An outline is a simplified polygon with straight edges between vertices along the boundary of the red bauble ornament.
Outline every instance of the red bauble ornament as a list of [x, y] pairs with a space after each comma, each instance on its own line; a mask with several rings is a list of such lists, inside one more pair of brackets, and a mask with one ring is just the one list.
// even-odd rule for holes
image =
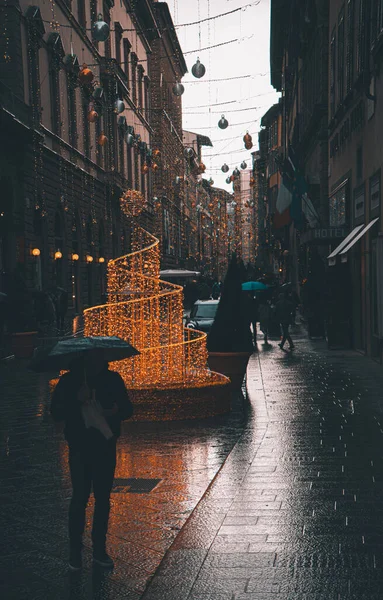
[[144, 164], [141, 169], [142, 174], [147, 174], [149, 172], [149, 168], [147, 164]]
[[204, 173], [206, 170], [206, 165], [205, 167], [204, 163], [201, 162], [199, 165], [199, 169], [200, 173]]
[[157, 171], [159, 168], [158, 164], [154, 163], [152, 165], [152, 169], [153, 171]]
[[249, 150], [253, 147], [253, 143], [251, 142], [247, 143], [246, 142], [245, 147], [248, 151]]

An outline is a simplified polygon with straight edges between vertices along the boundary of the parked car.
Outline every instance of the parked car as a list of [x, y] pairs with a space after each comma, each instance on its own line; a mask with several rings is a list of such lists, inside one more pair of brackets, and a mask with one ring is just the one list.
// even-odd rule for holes
[[213, 323], [219, 302], [219, 300], [197, 300], [194, 304], [191, 310], [190, 316], [186, 319], [186, 327], [199, 330], [208, 333]]

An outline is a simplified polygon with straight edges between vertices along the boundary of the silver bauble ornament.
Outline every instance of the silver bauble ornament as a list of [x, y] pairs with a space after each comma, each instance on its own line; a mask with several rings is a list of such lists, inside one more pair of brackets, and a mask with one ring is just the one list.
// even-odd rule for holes
[[192, 148], [190, 147], [186, 147], [184, 150], [184, 154], [185, 158], [191, 158], [193, 156], [194, 152]]
[[238, 168], [236, 167], [233, 172], [234, 177], [236, 177], [236, 178], [240, 176], [240, 172]]
[[184, 87], [182, 83], [177, 82], [173, 87], [173, 94], [176, 96], [182, 96], [182, 95], [184, 92]]
[[125, 105], [123, 101], [121, 99], [117, 99], [114, 104], [114, 112], [118, 114], [122, 113], [125, 109]]
[[203, 77], [206, 71], [205, 67], [200, 61], [198, 57], [197, 60], [195, 64], [193, 65], [192, 69], [192, 73], [194, 77], [199, 78]]
[[99, 13], [97, 21], [93, 25], [92, 30], [92, 34], [94, 39], [99, 42], [105, 42], [108, 38], [110, 33], [110, 29], [108, 24], [104, 21], [101, 13]]
[[225, 163], [224, 163], [221, 168], [221, 169], [223, 173], [227, 173], [229, 170], [229, 166]]
[[246, 169], [247, 167], [247, 163], [244, 161], [243, 161], [240, 166], [242, 170]]
[[221, 129], [226, 129], [228, 126], [228, 122], [224, 115], [222, 115], [221, 118], [218, 123], [218, 127]]
[[227, 177], [226, 179], [226, 183], [229, 184], [231, 183], [231, 181], [230, 177]]
[[131, 147], [133, 146], [134, 142], [134, 137], [131, 133], [127, 132], [125, 138], [125, 140], [128, 146]]

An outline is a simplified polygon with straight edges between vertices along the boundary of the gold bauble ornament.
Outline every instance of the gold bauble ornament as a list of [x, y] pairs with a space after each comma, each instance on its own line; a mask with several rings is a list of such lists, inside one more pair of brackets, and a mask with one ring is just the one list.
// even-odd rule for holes
[[93, 123], [97, 120], [98, 116], [98, 113], [94, 110], [90, 110], [88, 113], [87, 118], [89, 122]]
[[101, 132], [100, 136], [99, 136], [97, 141], [100, 146], [105, 146], [107, 144], [108, 140], [109, 139], [105, 136], [104, 132]]
[[94, 76], [92, 71], [88, 67], [85, 63], [84, 63], [78, 75], [80, 83], [84, 85], [85, 84], [90, 84], [93, 80]]

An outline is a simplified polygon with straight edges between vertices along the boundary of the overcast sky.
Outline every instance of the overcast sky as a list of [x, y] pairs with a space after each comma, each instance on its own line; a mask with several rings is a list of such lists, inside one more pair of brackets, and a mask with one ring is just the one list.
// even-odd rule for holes
[[[205, 177], [214, 179], [215, 185], [231, 191], [232, 186], [225, 183], [225, 179], [243, 160], [251, 167], [251, 152], [245, 150], [242, 138], [247, 131], [253, 136], [254, 149], [258, 149], [259, 120], [269, 107], [277, 101], [279, 96], [270, 85], [269, 44], [270, 18], [270, 0], [168, 0], [180, 43], [184, 53], [189, 72], [182, 80], [186, 90], [183, 95], [183, 128], [206, 135], [213, 141], [213, 148], [203, 148], [203, 160], [207, 167]], [[190, 71], [198, 56], [206, 68], [206, 75], [200, 79], [194, 78]], [[199, 25], [179, 26], [234, 10], [240, 7], [244, 8], [232, 14], [208, 21]], [[224, 131], [218, 127], [218, 122], [223, 113], [230, 124]], [[221, 166], [226, 162], [230, 168], [228, 174], [222, 173]], [[233, 41], [238, 40], [206, 51], [202, 48]], [[215, 79], [227, 79], [227, 81], [214, 82]], [[245, 76], [240, 79], [229, 79], [239, 76]]]

